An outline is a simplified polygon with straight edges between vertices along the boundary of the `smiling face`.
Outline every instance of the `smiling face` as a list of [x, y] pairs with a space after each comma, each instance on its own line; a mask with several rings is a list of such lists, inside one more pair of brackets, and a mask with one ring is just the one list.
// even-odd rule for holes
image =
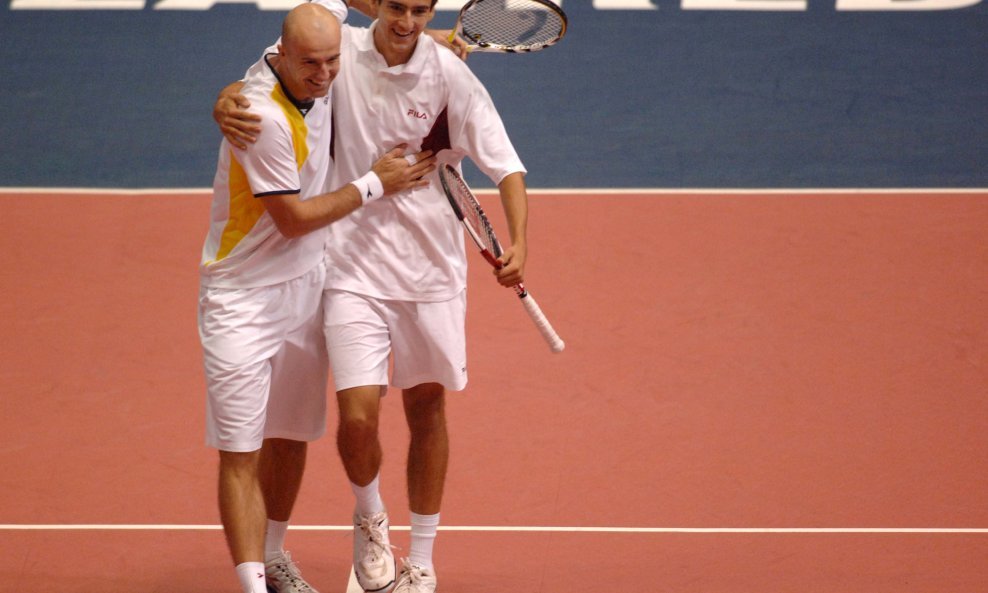
[[420, 35], [434, 16], [434, 0], [375, 0], [377, 11], [377, 22], [374, 32], [375, 46], [385, 59], [389, 67], [405, 63], [410, 59]]
[[302, 18], [287, 18], [279, 50], [277, 73], [288, 90], [297, 100], [307, 101], [327, 95], [330, 85], [338, 73], [340, 66], [340, 27], [335, 17], [319, 5], [307, 4], [299, 7], [299, 14]]

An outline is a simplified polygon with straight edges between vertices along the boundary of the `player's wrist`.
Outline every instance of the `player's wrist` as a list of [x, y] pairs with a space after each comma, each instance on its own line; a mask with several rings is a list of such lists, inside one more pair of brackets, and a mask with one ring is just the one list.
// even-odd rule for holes
[[381, 180], [374, 171], [370, 171], [351, 183], [358, 191], [360, 195], [362, 206], [383, 196], [384, 190]]

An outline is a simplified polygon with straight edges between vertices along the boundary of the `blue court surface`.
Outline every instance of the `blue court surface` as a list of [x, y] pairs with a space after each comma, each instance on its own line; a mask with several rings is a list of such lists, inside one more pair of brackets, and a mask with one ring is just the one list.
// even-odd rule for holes
[[[529, 186], [536, 188], [674, 188], [905, 187], [980, 188], [988, 185], [988, 6], [977, 0], [614, 0], [566, 0], [571, 29], [563, 42], [543, 52], [524, 55], [475, 54], [468, 62], [488, 86], [529, 172]], [[218, 90], [241, 73], [277, 35], [284, 9], [262, 10], [254, 3], [215, 3], [210, 0], [10, 0], [0, 10], [0, 71], [6, 84], [0, 98], [0, 187], [95, 187], [102, 188], [207, 187], [211, 182], [220, 137], [209, 112]], [[457, 4], [442, 3], [433, 26], [451, 27]], [[366, 26], [368, 20], [356, 13], [349, 22]], [[470, 169], [468, 181], [489, 187]]]

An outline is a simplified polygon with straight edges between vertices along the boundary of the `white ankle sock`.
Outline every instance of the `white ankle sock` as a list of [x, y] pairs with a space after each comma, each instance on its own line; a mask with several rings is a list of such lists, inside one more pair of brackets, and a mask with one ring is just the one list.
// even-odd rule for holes
[[265, 538], [265, 560], [270, 560], [272, 556], [283, 552], [285, 538], [289, 522], [274, 521], [269, 519], [267, 523]]
[[243, 593], [266, 593], [265, 570], [264, 564], [259, 562], [245, 562], [236, 566], [236, 572], [240, 581]]
[[428, 515], [421, 515], [414, 513], [410, 513], [411, 537], [409, 560], [412, 564], [425, 568], [432, 569], [433, 565], [432, 557], [433, 547], [437, 532], [440, 518], [440, 514]]
[[379, 480], [380, 476], [378, 474], [370, 483], [365, 486], [359, 486], [351, 482], [351, 486], [356, 499], [356, 513], [359, 515], [371, 515], [385, 510], [384, 504], [379, 492]]

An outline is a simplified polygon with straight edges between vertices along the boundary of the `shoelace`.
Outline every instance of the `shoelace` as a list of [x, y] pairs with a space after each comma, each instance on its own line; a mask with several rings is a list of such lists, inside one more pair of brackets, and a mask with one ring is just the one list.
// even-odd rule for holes
[[408, 580], [411, 585], [416, 585], [421, 584], [424, 580], [423, 569], [417, 565], [411, 564], [408, 558], [402, 558], [403, 568], [403, 573], [408, 575]]
[[291, 558], [290, 554], [286, 551], [282, 555], [283, 560], [276, 563], [273, 567], [277, 570], [271, 576], [280, 582], [289, 584], [301, 592], [308, 591], [313, 591], [309, 585], [301, 578], [301, 572], [296, 563]]
[[362, 518], [359, 527], [365, 535], [367, 539], [367, 543], [365, 547], [365, 552], [368, 551], [374, 560], [379, 559], [379, 551], [388, 548], [396, 549], [396, 546], [384, 543], [384, 531], [382, 524], [384, 519], [383, 514], [380, 514]]

